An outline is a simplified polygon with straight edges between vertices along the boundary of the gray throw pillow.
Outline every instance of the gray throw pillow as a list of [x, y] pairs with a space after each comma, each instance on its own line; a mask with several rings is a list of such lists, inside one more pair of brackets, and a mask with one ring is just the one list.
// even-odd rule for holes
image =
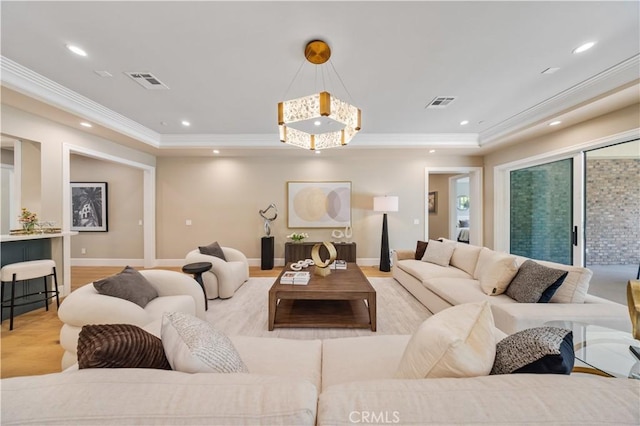
[[161, 339], [134, 325], [128, 324], [106, 324], [104, 325], [87, 325], [83, 326], [79, 335], [77, 349], [78, 364], [80, 369], [89, 368], [146, 368], [170, 370], [171, 367], [165, 355]]
[[128, 266], [118, 274], [96, 281], [93, 284], [98, 293], [127, 300], [136, 304], [143, 308], [152, 300], [159, 296], [156, 290], [145, 277], [132, 267]]
[[575, 357], [572, 332], [567, 329], [552, 327], [538, 327], [520, 331], [505, 338], [497, 343], [495, 360], [490, 374], [534, 373], [539, 374], [570, 374], [574, 365]]
[[547, 303], [566, 278], [568, 272], [566, 271], [546, 267], [531, 260], [526, 260], [519, 268], [517, 273], [509, 285], [506, 290], [506, 295], [521, 303]]
[[226, 259], [223, 251], [221, 247], [217, 241], [216, 241], [207, 246], [199, 246], [199, 250], [201, 254], [203, 254], [217, 257], [225, 261], [226, 261]]

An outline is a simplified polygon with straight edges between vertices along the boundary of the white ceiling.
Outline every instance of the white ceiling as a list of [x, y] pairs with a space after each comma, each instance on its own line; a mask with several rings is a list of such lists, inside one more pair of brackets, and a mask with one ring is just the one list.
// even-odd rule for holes
[[[90, 131], [149, 150], [183, 154], [207, 148], [250, 149], [270, 148], [303, 151], [278, 143], [276, 109], [303, 60], [303, 48], [308, 40], [322, 38], [332, 46], [332, 63], [349, 91], [348, 95], [339, 84], [326, 87], [330, 92], [359, 106], [363, 112], [362, 129], [347, 148], [374, 147], [422, 147], [482, 153], [511, 140], [516, 132], [548, 131], [545, 125], [559, 114], [574, 113], [563, 126], [639, 101], [640, 2], [617, 2], [225, 2], [209, 1], [187, 2], [5, 2], [1, 3], [1, 37], [3, 102], [46, 115], [76, 127], [79, 117], [96, 124]], [[171, 89], [166, 91], [147, 91], [123, 74], [127, 71], [151, 72]], [[307, 63], [287, 97], [304, 96], [314, 91], [313, 66]], [[426, 110], [425, 104], [440, 95], [457, 97], [446, 110]], [[71, 42], [88, 51], [88, 57], [75, 56], [64, 47]], [[578, 55], [571, 51], [586, 41], [597, 41], [595, 48]], [[576, 114], [597, 97], [599, 106]], [[549, 76], [540, 73], [551, 66], [561, 68]], [[94, 71], [108, 71], [114, 76], [103, 79]], [[188, 129], [179, 123], [186, 119], [193, 123]], [[468, 126], [459, 126], [460, 120], [470, 120]]]

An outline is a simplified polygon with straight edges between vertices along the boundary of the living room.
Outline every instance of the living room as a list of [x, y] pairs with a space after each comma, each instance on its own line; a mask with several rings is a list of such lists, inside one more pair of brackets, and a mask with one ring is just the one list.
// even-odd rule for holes
[[[132, 2], [115, 6], [100, 3], [56, 4], [2, 3], [2, 147], [22, 145], [22, 161], [40, 168], [20, 165], [23, 190], [11, 209], [26, 207], [69, 232], [72, 212], [70, 182], [108, 182], [108, 232], [81, 232], [52, 240], [52, 256], [58, 265], [63, 295], [69, 294], [75, 267], [180, 268], [188, 251], [216, 241], [244, 252], [254, 272], [261, 264], [264, 221], [257, 212], [274, 203], [279, 217], [271, 223], [276, 268], [283, 267], [286, 237], [295, 231], [308, 233], [311, 241], [331, 241], [334, 228], [289, 228], [287, 183], [344, 181], [351, 183], [350, 240], [357, 245], [357, 263], [362, 267], [377, 267], [380, 261], [382, 212], [374, 211], [373, 197], [388, 195], [399, 197], [398, 210], [387, 214], [391, 250], [415, 248], [418, 240], [456, 237], [433, 232], [429, 218], [455, 209], [449, 188], [433, 189], [436, 174], [470, 174], [471, 244], [509, 253], [510, 234], [504, 219], [510, 212], [508, 185], [503, 178], [513, 170], [579, 156], [590, 150], [639, 139], [640, 113], [637, 3], [421, 2], [342, 2], [299, 4], [295, 2], [196, 2], [183, 7], [174, 2]], [[362, 129], [347, 146], [313, 152], [279, 142], [276, 106], [304, 59], [303, 48], [314, 37], [328, 40], [335, 66], [354, 103], [362, 110]], [[145, 91], [133, 84], [124, 72], [151, 71], [170, 87], [169, 92]], [[201, 40], [189, 54], [182, 51], [163, 32], [176, 27], [175, 33]], [[425, 109], [425, 105], [442, 94], [458, 97], [447, 109]], [[585, 267], [585, 241], [577, 241], [572, 264]], [[79, 43], [90, 53], [86, 59], [66, 52], [65, 43]], [[428, 193], [438, 191], [438, 211], [429, 213]], [[571, 50], [592, 39], [598, 42], [583, 54]], [[637, 248], [630, 248], [627, 263], [639, 265]], [[157, 45], [133, 43], [151, 34]], [[207, 60], [193, 61], [194, 52], [206, 52]], [[518, 42], [532, 50], [531, 54], [519, 54]], [[305, 8], [319, 19], [302, 20]], [[114, 77], [99, 77], [95, 71], [109, 71]], [[540, 74], [548, 68], [561, 68], [554, 74]], [[571, 21], [573, 36], [567, 36], [566, 23]], [[572, 181], [576, 193], [581, 192], [581, 182]], [[143, 11], [153, 4], [152, 20]], [[108, 21], [127, 17], [117, 27]], [[537, 28], [547, 28], [540, 40]], [[281, 31], [295, 21], [294, 30]], [[189, 128], [179, 120], [190, 120]]]

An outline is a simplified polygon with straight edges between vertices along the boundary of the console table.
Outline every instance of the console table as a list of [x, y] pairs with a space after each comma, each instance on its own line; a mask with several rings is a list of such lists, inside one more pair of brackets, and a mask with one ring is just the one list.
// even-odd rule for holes
[[[311, 250], [315, 244], [323, 244], [320, 242], [303, 242], [297, 243], [287, 242], [285, 245], [285, 264], [311, 258]], [[344, 260], [347, 262], [356, 262], [356, 243], [352, 242], [348, 243], [344, 242], [334, 242], [333, 245], [335, 246], [337, 253], [336, 259]], [[321, 255], [327, 256], [325, 247], [321, 247]]]

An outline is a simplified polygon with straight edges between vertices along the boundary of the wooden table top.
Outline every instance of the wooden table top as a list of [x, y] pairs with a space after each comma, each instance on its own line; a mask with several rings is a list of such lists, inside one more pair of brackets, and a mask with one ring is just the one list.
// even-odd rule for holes
[[359, 292], [370, 293], [375, 291], [362, 271], [356, 263], [347, 263], [347, 270], [337, 270], [331, 269], [331, 273], [327, 276], [323, 277], [316, 275], [314, 271], [315, 266], [311, 266], [302, 270], [310, 272], [310, 279], [309, 283], [305, 285], [281, 284], [280, 279], [285, 272], [291, 271], [290, 264], [287, 264], [276, 280], [270, 291], [276, 291], [279, 293], [293, 292], [300, 293], [306, 292], [321, 293], [346, 293]]

